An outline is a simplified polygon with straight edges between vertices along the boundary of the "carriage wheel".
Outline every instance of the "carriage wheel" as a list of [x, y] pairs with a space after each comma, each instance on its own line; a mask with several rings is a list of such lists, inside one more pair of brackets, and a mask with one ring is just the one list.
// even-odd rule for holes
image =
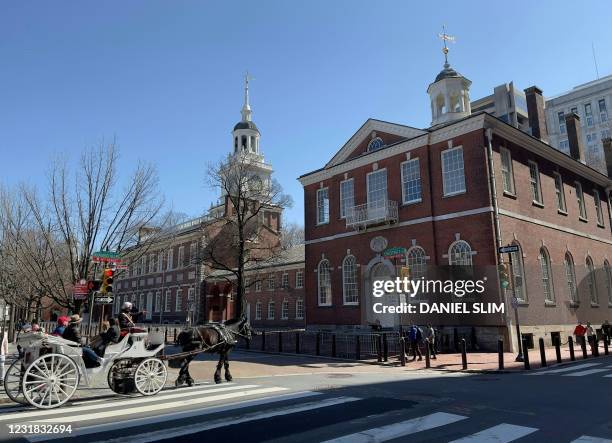
[[68, 401], [77, 389], [79, 381], [79, 373], [75, 362], [70, 358], [62, 354], [52, 354], [54, 353], [41, 356], [28, 366], [23, 377], [22, 384], [22, 390], [27, 401], [31, 405], [41, 409], [50, 409], [60, 406]]
[[23, 394], [21, 387], [22, 377], [24, 370], [21, 359], [16, 359], [10, 366], [5, 374], [4, 383], [4, 388], [8, 396], [12, 401], [23, 404], [28, 404]]
[[148, 396], [156, 394], [164, 387], [167, 377], [167, 368], [161, 360], [156, 358], [145, 358], [137, 367], [134, 376], [135, 388], [142, 394]]

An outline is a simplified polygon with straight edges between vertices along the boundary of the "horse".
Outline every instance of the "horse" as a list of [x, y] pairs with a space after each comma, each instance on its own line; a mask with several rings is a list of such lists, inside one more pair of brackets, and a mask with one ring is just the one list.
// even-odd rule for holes
[[[205, 324], [186, 329], [180, 332], [176, 339], [176, 344], [181, 346], [183, 352], [202, 351], [208, 353], [219, 353], [219, 359], [214, 376], [214, 381], [218, 384], [222, 382], [221, 375], [221, 368], [224, 367], [225, 371], [225, 380], [230, 383], [233, 379], [230, 373], [228, 355], [236, 344], [239, 337], [247, 339], [251, 339], [251, 325], [244, 314], [237, 319], [230, 320], [224, 323], [219, 323]], [[194, 381], [189, 372], [189, 364], [194, 359], [196, 354], [189, 355], [181, 361], [179, 374], [174, 384], [178, 387], [185, 383], [189, 386], [193, 385]]]

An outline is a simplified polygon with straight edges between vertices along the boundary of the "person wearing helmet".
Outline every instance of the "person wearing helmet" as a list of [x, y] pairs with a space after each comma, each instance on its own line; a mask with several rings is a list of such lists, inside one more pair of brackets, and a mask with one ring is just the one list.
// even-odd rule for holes
[[143, 315], [145, 311], [138, 312], [134, 312], [133, 304], [127, 301], [123, 303], [121, 311], [118, 317], [120, 329], [123, 330], [129, 329], [135, 327], [135, 320], [137, 320], [138, 316]]

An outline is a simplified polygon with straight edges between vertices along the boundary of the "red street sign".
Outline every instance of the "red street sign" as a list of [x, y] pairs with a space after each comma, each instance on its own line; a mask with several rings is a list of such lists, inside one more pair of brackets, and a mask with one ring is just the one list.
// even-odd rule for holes
[[75, 300], [81, 300], [86, 299], [89, 293], [89, 284], [85, 281], [84, 283], [80, 282], [79, 283], [75, 283], [73, 289], [73, 296]]

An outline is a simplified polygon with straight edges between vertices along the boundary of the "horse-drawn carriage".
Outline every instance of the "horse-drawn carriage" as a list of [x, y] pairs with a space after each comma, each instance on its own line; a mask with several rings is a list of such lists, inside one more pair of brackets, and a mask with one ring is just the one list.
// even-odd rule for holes
[[164, 387], [167, 377], [167, 367], [159, 356], [164, 347], [164, 336], [162, 332], [149, 333], [142, 329], [133, 328], [122, 336], [119, 342], [107, 345], [104, 351], [104, 363], [97, 367], [91, 367], [83, 357], [82, 348], [78, 343], [54, 336], [33, 332], [21, 335], [18, 340], [21, 350], [19, 358], [11, 364], [5, 376], [4, 385], [7, 394], [13, 401], [43, 409], [48, 409], [61, 406], [71, 398], [79, 386], [92, 386], [102, 377], [106, 377], [109, 388], [117, 393], [126, 394], [137, 392], [147, 396], [156, 394]]
[[51, 409], [65, 404], [72, 397], [79, 386], [93, 386], [105, 376], [111, 390], [120, 394], [139, 393], [146, 396], [154, 395], [161, 391], [166, 383], [168, 372], [165, 361], [176, 361], [180, 370], [175, 385], [179, 386], [185, 383], [190, 385], [194, 382], [189, 373], [189, 364], [198, 353], [213, 352], [220, 354], [214, 378], [217, 383], [221, 383], [221, 366], [225, 368], [225, 380], [232, 381], [229, 369], [228, 355], [236, 343], [238, 336], [250, 340], [251, 330], [247, 318], [243, 315], [238, 319], [221, 324], [207, 324], [184, 329], [176, 340], [178, 345], [182, 346], [183, 352], [164, 356], [165, 339], [163, 331], [148, 332], [144, 329], [132, 328], [123, 333], [119, 342], [106, 345], [101, 366], [93, 367], [83, 357], [83, 348], [76, 342], [38, 332], [24, 333], [17, 339], [21, 349], [19, 358], [13, 362], [5, 375], [4, 384], [6, 393], [13, 401], [43, 409]]

